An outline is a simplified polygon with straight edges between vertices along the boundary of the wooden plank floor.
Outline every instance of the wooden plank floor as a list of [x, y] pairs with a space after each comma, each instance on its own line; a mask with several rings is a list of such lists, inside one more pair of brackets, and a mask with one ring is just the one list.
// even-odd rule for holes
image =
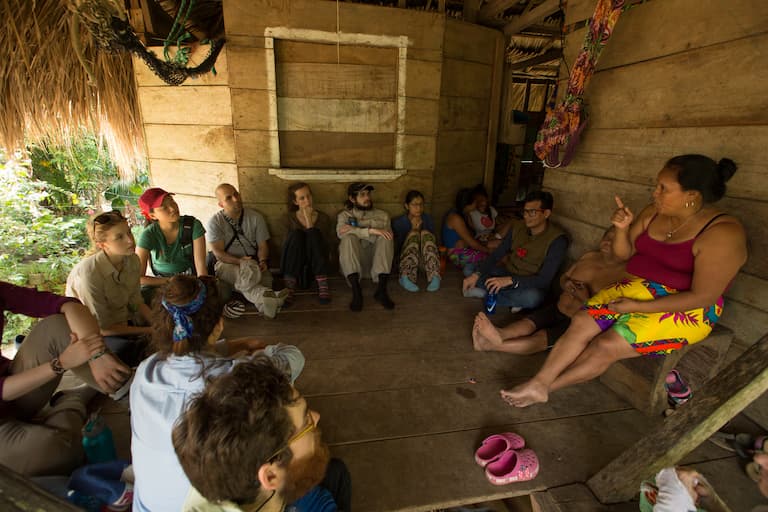
[[[299, 346], [308, 360], [297, 386], [321, 415], [320, 425], [334, 455], [345, 459], [353, 477], [353, 501], [355, 510], [367, 512], [392, 511], [425, 511], [528, 494], [533, 491], [583, 482], [638, 439], [658, 419], [646, 417], [629, 406], [597, 381], [555, 393], [547, 404], [521, 409], [508, 408], [499, 398], [498, 390], [528, 379], [540, 366], [544, 357], [473, 352], [470, 335], [473, 316], [481, 308], [480, 300], [463, 298], [460, 293], [461, 274], [450, 270], [439, 293], [407, 293], [394, 282], [389, 288], [397, 308], [388, 312], [372, 300], [373, 284], [364, 281], [365, 306], [361, 314], [348, 311], [351, 293], [341, 278], [330, 280], [334, 302], [325, 306], [318, 305], [314, 293], [298, 294], [296, 303], [272, 321], [250, 314], [226, 324], [225, 334], [230, 337], [249, 335]], [[473, 452], [486, 435], [511, 430], [523, 435], [541, 459], [541, 472], [533, 481], [499, 487], [491, 485], [473, 459]], [[726, 480], [738, 489], [720, 491], [741, 503], [733, 510], [746, 510], [762, 502], [753, 485], [740, 471]], [[733, 455], [708, 443], [689, 455], [688, 461], [714, 468], [738, 468]], [[510, 320], [511, 314], [499, 312], [494, 319], [497, 324]]]
[[[334, 455], [345, 459], [353, 478], [353, 504], [355, 512], [426, 511], [526, 495], [537, 490], [560, 488], [583, 482], [636, 441], [660, 418], [649, 418], [629, 406], [599, 382], [591, 382], [555, 393], [549, 403], [524, 409], [512, 409], [499, 399], [498, 390], [530, 378], [540, 366], [545, 355], [525, 356], [473, 352], [470, 335], [473, 318], [482, 305], [478, 299], [464, 299], [460, 293], [461, 274], [450, 270], [439, 293], [408, 293], [395, 284], [389, 287], [397, 308], [388, 312], [372, 300], [373, 287], [369, 281], [364, 284], [365, 306], [361, 314], [348, 311], [351, 294], [341, 277], [331, 279], [333, 303], [320, 307], [313, 293], [301, 293], [292, 308], [282, 311], [274, 321], [251, 314], [226, 322], [225, 336], [256, 336], [265, 340], [298, 345], [308, 360], [297, 386], [321, 416], [320, 425]], [[540, 475], [533, 481], [499, 487], [491, 485], [473, 459], [473, 452], [486, 435], [510, 430], [522, 434], [541, 459]], [[734, 511], [749, 510], [764, 501], [734, 455], [706, 442], [682, 462], [696, 466], [707, 476]], [[104, 398], [95, 404], [112, 428], [120, 457], [130, 458], [130, 430], [126, 400], [117, 403]], [[742, 417], [730, 430], [757, 433], [757, 427]], [[514, 317], [500, 311], [492, 320], [499, 325]], [[572, 511], [589, 510], [584, 503], [574, 501]]]

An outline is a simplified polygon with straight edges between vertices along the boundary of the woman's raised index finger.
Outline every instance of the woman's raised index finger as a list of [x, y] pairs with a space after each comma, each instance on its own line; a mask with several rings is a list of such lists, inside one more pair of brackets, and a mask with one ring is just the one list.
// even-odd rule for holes
[[622, 209], [626, 207], [619, 196], [615, 196], [615, 201], [619, 209], [620, 208]]

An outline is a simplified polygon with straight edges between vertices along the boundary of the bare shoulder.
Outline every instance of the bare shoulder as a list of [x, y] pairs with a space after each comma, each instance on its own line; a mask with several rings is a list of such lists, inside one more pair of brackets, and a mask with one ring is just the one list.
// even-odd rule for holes
[[719, 253], [729, 254], [733, 255], [742, 254], [744, 259], [746, 258], [747, 244], [746, 232], [740, 220], [730, 214], [726, 214], [715, 218], [711, 222], [697, 238], [694, 247], [694, 252], [697, 253], [702, 250], [709, 252], [715, 251]]
[[587, 252], [583, 254], [579, 258], [573, 265], [574, 268], [584, 265], [588, 265], [602, 258], [601, 252], [596, 250], [592, 250]]
[[450, 212], [446, 218], [446, 222], [450, 227], [455, 229], [456, 225], [463, 225], [465, 224], [464, 220], [462, 216], [455, 212]]
[[713, 216], [709, 224], [699, 236], [702, 239], [718, 239], [722, 237], [727, 237], [727, 239], [746, 239], [746, 232], [740, 220], [734, 216], [720, 212]]

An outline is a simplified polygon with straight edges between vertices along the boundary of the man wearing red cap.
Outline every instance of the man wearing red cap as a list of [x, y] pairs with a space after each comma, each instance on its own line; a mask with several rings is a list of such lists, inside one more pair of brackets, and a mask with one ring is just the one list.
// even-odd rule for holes
[[272, 289], [272, 276], [268, 270], [269, 250], [268, 241], [270, 236], [266, 223], [262, 215], [253, 210], [244, 208], [240, 194], [232, 185], [224, 183], [216, 188], [215, 194], [221, 209], [208, 222], [206, 238], [216, 260], [215, 273], [218, 278], [230, 284], [258, 309], [265, 317], [274, 318], [288, 295], [288, 290], [282, 290], [276, 294]]
[[387, 282], [391, 269], [394, 251], [393, 234], [390, 227], [390, 217], [385, 211], [373, 208], [371, 193], [374, 189], [372, 185], [356, 182], [348, 186], [348, 197], [344, 209], [337, 216], [337, 234], [340, 239], [339, 254], [341, 270], [352, 288], [353, 296], [350, 309], [357, 312], [362, 310], [363, 302], [360, 280], [368, 270], [373, 281], [378, 284], [373, 298], [387, 309], [394, 309], [394, 304], [387, 293]]

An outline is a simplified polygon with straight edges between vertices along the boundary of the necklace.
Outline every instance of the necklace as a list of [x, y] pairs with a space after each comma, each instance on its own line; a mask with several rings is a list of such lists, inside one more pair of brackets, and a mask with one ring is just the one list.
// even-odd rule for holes
[[[694, 214], [690, 216], [686, 219], [676, 228], [666, 232], [666, 239], [668, 240], [680, 229], [692, 218], [696, 216], [699, 212], [701, 210], [697, 210]], [[670, 219], [670, 227], [671, 225], [671, 217]]]

